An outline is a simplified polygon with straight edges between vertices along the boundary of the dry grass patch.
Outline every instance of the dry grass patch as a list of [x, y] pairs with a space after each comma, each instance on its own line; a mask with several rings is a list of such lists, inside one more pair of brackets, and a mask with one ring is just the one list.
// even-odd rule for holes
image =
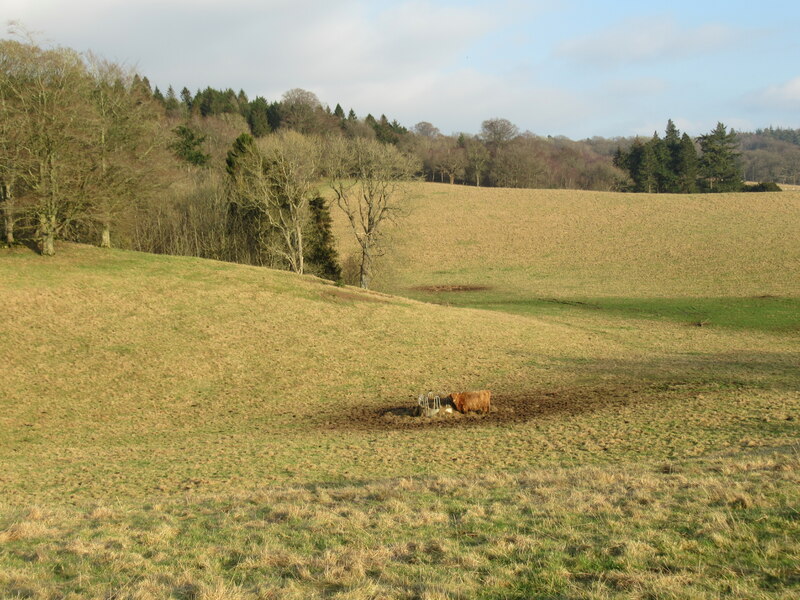
[[[414, 187], [416, 195], [410, 217], [392, 232], [392, 251], [378, 261], [376, 283], [383, 290], [403, 294], [422, 289], [446, 289], [450, 285], [490, 287], [508, 297], [572, 298], [577, 297], [656, 297], [798, 295], [797, 278], [788, 275], [800, 273], [800, 250], [794, 240], [800, 225], [800, 194], [794, 191], [770, 194], [650, 195], [561, 190], [513, 190], [421, 183]], [[345, 257], [355, 249], [343, 220], [336, 215], [340, 251]]]
[[[798, 336], [755, 329], [725, 330], [580, 311], [529, 316], [435, 306], [257, 268], [63, 245], [51, 261], [18, 249], [0, 252], [0, 354], [5, 360], [0, 390], [0, 597], [218, 598], [659, 597], [792, 597], [798, 595], [797, 444], [800, 403]], [[474, 271], [404, 279], [395, 271], [397, 285], [497, 285], [496, 289], [452, 294], [529, 293], [537, 271], [515, 269], [521, 247]], [[492, 388], [496, 410], [488, 415], [420, 420], [398, 413], [426, 390], [446, 391]], [[547, 258], [551, 246], [535, 248], [553, 288], [593, 286], [600, 293], [636, 283], [628, 272], [617, 282], [608, 263], [594, 274], [565, 261], [570, 247]], [[790, 277], [764, 286], [797, 251], [770, 237], [765, 247], [775, 260], [756, 276], [758, 257], [741, 271], [742, 289], [777, 295], [794, 293]], [[724, 292], [733, 280], [723, 255], [711, 270], [678, 283], [681, 293], [704, 293], [717, 273]], [[603, 251], [582, 217], [564, 236], [586, 235], [581, 260]], [[547, 199], [556, 222], [590, 197]], [[679, 275], [666, 269], [667, 278], [631, 287], [631, 295], [670, 289]], [[764, 222], [792, 221], [789, 195]], [[488, 222], [506, 228], [505, 199]], [[611, 195], [596, 199], [617, 208], [634, 200]], [[641, 199], [651, 216], [663, 199]], [[733, 216], [710, 198], [718, 215]]]
[[[769, 453], [749, 453], [676, 463], [679, 474], [664, 473], [660, 466], [648, 463], [625, 467], [553, 468], [468, 478], [438, 477], [378, 481], [360, 485], [263, 489], [253, 494], [201, 496], [169, 500], [157, 508], [131, 502], [116, 520], [99, 525], [89, 514], [94, 508], [75, 506], [43, 519], [50, 531], [36, 540], [20, 539], [5, 542], [0, 553], [0, 590], [33, 598], [66, 597], [73, 594], [95, 597], [286, 598], [336, 598], [507, 597], [563, 596], [592, 598], [647, 597], [664, 589], [681, 597], [732, 597], [789, 598], [800, 589], [800, 538], [795, 490], [800, 483], [800, 455], [796, 447]], [[150, 535], [166, 526], [176, 533], [168, 536]]]
[[[0, 491], [12, 503], [90, 499], [113, 505], [112, 499], [252, 489], [261, 485], [418, 475], [435, 468], [440, 474], [522, 469], [536, 463], [618, 459], [642, 454], [681, 457], [749, 443], [760, 446], [782, 444], [795, 435], [798, 411], [797, 340], [760, 333], [690, 329], [662, 323], [620, 327], [619, 320], [575, 317], [570, 322], [433, 306], [393, 297], [389, 302], [327, 301], [320, 294], [339, 288], [286, 273], [206, 261], [65, 246], [52, 261], [15, 250], [1, 260], [4, 331], [0, 351], [7, 359], [0, 405], [0, 455], [5, 465]], [[414, 406], [417, 393], [430, 389], [444, 392], [489, 387], [497, 397], [493, 414], [423, 421], [390, 411]]]

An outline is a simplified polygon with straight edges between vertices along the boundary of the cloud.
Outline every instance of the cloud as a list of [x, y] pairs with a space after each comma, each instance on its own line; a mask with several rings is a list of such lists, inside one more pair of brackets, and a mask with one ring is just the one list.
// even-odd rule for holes
[[761, 14], [730, 11], [715, 24], [704, 20], [707, 9], [683, 12], [664, 2], [656, 10], [672, 12], [689, 27], [668, 16], [641, 16], [654, 8], [646, 4], [623, 14], [640, 14], [600, 29], [597, 23], [609, 23], [609, 5], [561, 0], [336, 0], [137, 0], [0, 0], [4, 18], [18, 20], [30, 30], [41, 32], [40, 42], [93, 51], [104, 58], [133, 67], [161, 89], [231, 88], [277, 101], [286, 90], [299, 87], [313, 92], [326, 104], [353, 108], [359, 116], [384, 114], [408, 126], [425, 119], [446, 132], [478, 130], [483, 119], [505, 117], [521, 127], [541, 134], [594, 135], [623, 135], [655, 121], [661, 129], [668, 116], [680, 114], [696, 122], [748, 113], [789, 121], [798, 110], [796, 79], [743, 97], [744, 72], [759, 72], [763, 82], [779, 82], [795, 72], [789, 61], [794, 41], [772, 25]]
[[669, 85], [667, 81], [661, 78], [655, 77], [637, 77], [639, 78], [621, 79], [610, 80], [605, 87], [611, 94], [620, 97], [628, 97], [633, 96], [638, 98], [642, 96], [650, 96], [663, 93], [669, 89]]
[[48, 37], [57, 32], [57, 42], [81, 50], [90, 49], [112, 60], [133, 64], [156, 85], [196, 88], [206, 86], [243, 88], [250, 94], [275, 98], [288, 89], [299, 86], [317, 92], [323, 101], [359, 102], [359, 98], [324, 98], [320, 92], [346, 86], [353, 81], [392, 86], [399, 80], [452, 69], [471, 45], [498, 25], [492, 10], [482, 5], [466, 6], [421, 0], [375, 4], [361, 0], [349, 0], [328, 3], [315, 0], [228, 0], [223, 3], [213, 0], [142, 0], [138, 3], [91, 0], [78, 3], [68, 11], [56, 0], [42, 0], [33, 4], [19, 2], [13, 16]]
[[478, 131], [483, 120], [496, 117], [507, 118], [521, 129], [543, 134], [557, 134], [573, 127], [598, 109], [594, 102], [561, 88], [519, 78], [510, 79], [504, 74], [489, 74], [468, 67], [446, 72], [429, 72], [379, 87], [352, 89], [353, 95], [368, 99], [368, 104], [409, 126], [421, 120], [429, 121], [445, 133]]
[[769, 86], [747, 97], [747, 103], [757, 108], [770, 109], [782, 109], [796, 112], [800, 112], [800, 75], [782, 84]]
[[708, 24], [693, 28], [686, 28], [679, 26], [674, 19], [654, 16], [628, 19], [609, 29], [581, 38], [565, 41], [557, 46], [555, 52], [556, 56], [592, 66], [611, 67], [629, 64], [678, 59], [709, 53], [729, 47], [741, 39], [740, 34], [731, 27], [720, 24]]

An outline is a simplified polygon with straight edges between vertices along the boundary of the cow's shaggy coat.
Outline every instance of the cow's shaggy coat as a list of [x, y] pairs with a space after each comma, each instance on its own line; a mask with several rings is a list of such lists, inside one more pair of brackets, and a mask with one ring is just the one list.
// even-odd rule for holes
[[486, 413], [490, 412], [491, 398], [491, 392], [488, 390], [481, 390], [479, 391], [473, 391], [457, 393], [451, 393], [449, 398], [456, 410], [462, 413], [466, 413], [472, 411], [478, 411]]

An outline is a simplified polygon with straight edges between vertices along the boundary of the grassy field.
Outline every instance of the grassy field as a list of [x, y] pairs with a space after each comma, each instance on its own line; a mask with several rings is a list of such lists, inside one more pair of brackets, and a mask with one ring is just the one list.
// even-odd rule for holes
[[[496, 296], [510, 300], [551, 299], [619, 299], [748, 298], [768, 295], [797, 297], [800, 254], [796, 232], [800, 222], [800, 195], [794, 192], [762, 194], [659, 195], [549, 190], [484, 189], [442, 184], [417, 184], [411, 188], [412, 201], [408, 217], [392, 232], [391, 249], [380, 265], [377, 283], [384, 291], [421, 296], [420, 288], [458, 285], [485, 286]], [[354, 249], [342, 219], [337, 222], [344, 256]]]
[[[287, 273], [216, 262], [62, 245], [51, 260], [21, 248], [0, 251], [0, 466], [0, 598], [250, 599], [261, 598], [792, 598], [800, 594], [800, 449], [798, 445], [800, 410], [800, 247], [788, 234], [800, 230], [800, 193], [686, 198], [564, 192], [485, 190], [419, 184], [409, 217], [391, 232], [392, 249], [378, 265], [378, 292], [365, 292]], [[419, 420], [407, 414], [419, 391], [492, 388], [496, 405], [492, 414]], [[353, 249], [342, 235], [342, 254]]]

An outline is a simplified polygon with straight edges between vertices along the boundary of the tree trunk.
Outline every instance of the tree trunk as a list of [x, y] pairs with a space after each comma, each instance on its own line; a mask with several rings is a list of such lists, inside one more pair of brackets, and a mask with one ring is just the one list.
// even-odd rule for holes
[[14, 244], [14, 223], [12, 203], [12, 191], [11, 187], [8, 183], [4, 183], [2, 192], [4, 223], [4, 231], [6, 244], [10, 246]]
[[359, 286], [364, 289], [368, 289], [371, 278], [371, 264], [372, 260], [371, 253], [371, 249], [367, 247], [362, 247], [362, 258], [360, 267], [359, 282]]
[[102, 248], [111, 248], [110, 231], [110, 223], [104, 223], [101, 235], [101, 239], [100, 246]]
[[450, 184], [453, 185], [455, 181], [455, 175], [453, 174], [449, 174], [449, 176]]
[[55, 253], [54, 245], [55, 235], [55, 216], [40, 216], [39, 218], [41, 242], [41, 254], [44, 256], [53, 256]]
[[6, 244], [10, 246], [14, 244], [15, 241], [14, 236], [14, 221], [11, 212], [7, 206], [4, 212], [4, 225]]
[[295, 224], [297, 245], [298, 267], [298, 274], [304, 274], [304, 251], [303, 244], [304, 242], [302, 229], [299, 218], [295, 219]]

